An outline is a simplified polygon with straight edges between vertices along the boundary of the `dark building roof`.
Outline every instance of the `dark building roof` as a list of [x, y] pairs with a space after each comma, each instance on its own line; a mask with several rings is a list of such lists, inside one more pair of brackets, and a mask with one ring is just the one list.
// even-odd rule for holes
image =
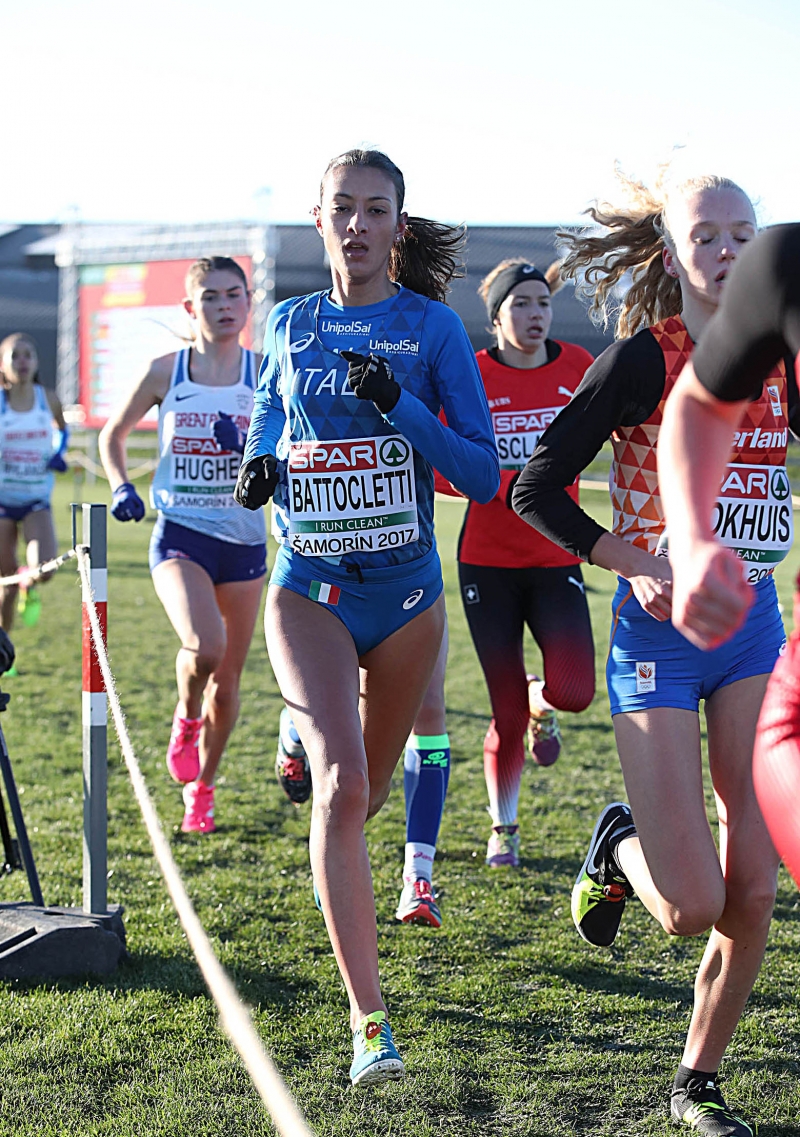
[[[32, 335], [39, 347], [41, 379], [47, 387], [55, 384], [57, 340], [58, 276], [54, 257], [62, 236], [59, 225], [0, 225], [0, 338], [20, 330]], [[505, 257], [523, 256], [544, 270], [555, 258], [555, 230], [550, 227], [505, 227], [477, 226], [469, 228], [466, 249], [466, 278], [455, 281], [448, 302], [461, 317], [476, 350], [492, 343], [482, 302], [477, 294], [478, 285], [487, 272]], [[297, 225], [279, 225], [272, 228], [270, 252], [275, 261], [276, 301], [328, 287], [330, 282], [323, 245], [312, 223]], [[582, 305], [576, 299], [569, 285], [554, 296], [553, 337], [580, 344], [596, 356], [612, 340], [591, 324]], [[144, 233], [145, 226], [89, 226], [94, 241], [108, 240], [109, 246], [122, 246]]]
[[[548, 227], [507, 227], [475, 226], [469, 228], [465, 257], [467, 273], [463, 279], [454, 281], [448, 302], [461, 317], [476, 351], [493, 343], [484, 306], [477, 292], [481, 279], [500, 261], [509, 257], [522, 256], [531, 261], [544, 271], [556, 258], [555, 229]], [[330, 280], [321, 239], [312, 225], [279, 225], [273, 233], [273, 255], [275, 259], [276, 301], [328, 287]], [[571, 286], [565, 286], [555, 296], [553, 302], [554, 317], [552, 337], [579, 344], [597, 356], [614, 338], [597, 328], [589, 320], [583, 305], [576, 300]]]
[[27, 257], [27, 249], [32, 243], [58, 233], [60, 227], [51, 225], [0, 225], [0, 340], [15, 332], [26, 332], [37, 342], [41, 382], [48, 387], [55, 387], [58, 290], [58, 271], [52, 258]]

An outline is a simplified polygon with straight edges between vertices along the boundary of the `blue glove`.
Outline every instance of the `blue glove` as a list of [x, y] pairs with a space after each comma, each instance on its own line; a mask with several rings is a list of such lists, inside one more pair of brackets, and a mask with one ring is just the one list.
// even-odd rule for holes
[[231, 416], [219, 410], [219, 417], [213, 425], [213, 431], [214, 437], [219, 446], [224, 450], [240, 453], [244, 452], [246, 437], [245, 433], [236, 426]]
[[58, 430], [59, 441], [57, 449], [50, 459], [47, 464], [47, 469], [53, 470], [60, 473], [64, 473], [68, 471], [68, 466], [64, 457], [66, 453], [69, 439], [69, 431], [66, 426]]
[[130, 483], [122, 483], [113, 493], [111, 512], [116, 519], [123, 522], [133, 520], [138, 522], [142, 520], [145, 514], [145, 507], [144, 503], [137, 493], [134, 486]]

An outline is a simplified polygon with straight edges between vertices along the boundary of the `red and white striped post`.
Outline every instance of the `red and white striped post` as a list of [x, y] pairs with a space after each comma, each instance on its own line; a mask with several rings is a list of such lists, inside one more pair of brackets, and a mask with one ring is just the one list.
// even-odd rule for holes
[[[106, 914], [107, 907], [107, 697], [97, 655], [93, 644], [88, 607], [89, 597], [84, 583], [82, 601], [82, 710], [84, 809], [83, 858], [83, 906], [85, 913]], [[82, 507], [83, 521], [83, 544], [88, 547], [91, 585], [103, 638], [104, 646], [107, 641], [107, 514], [105, 505], [84, 503]]]

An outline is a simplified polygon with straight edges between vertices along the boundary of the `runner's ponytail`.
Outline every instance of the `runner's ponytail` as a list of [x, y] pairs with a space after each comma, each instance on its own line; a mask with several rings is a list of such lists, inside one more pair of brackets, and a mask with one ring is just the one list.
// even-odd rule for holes
[[653, 190], [622, 172], [618, 167], [616, 173], [625, 199], [623, 205], [596, 201], [587, 211], [595, 226], [578, 231], [558, 231], [558, 244], [565, 253], [560, 270], [562, 278], [576, 281], [576, 295], [588, 302], [590, 318], [605, 328], [616, 318], [616, 338], [628, 338], [641, 329], [682, 312], [683, 302], [680, 281], [665, 272], [662, 257], [665, 248], [675, 251], [667, 222], [668, 198], [708, 189], [742, 189], [729, 179], [711, 175], [692, 178], [667, 187], [663, 184], [666, 168]]
[[401, 239], [393, 246], [389, 264], [389, 278], [419, 294], [441, 302], [445, 301], [449, 288], [450, 281], [464, 275], [461, 257], [465, 242], [466, 226], [450, 226], [420, 217], [409, 217], [405, 231]]

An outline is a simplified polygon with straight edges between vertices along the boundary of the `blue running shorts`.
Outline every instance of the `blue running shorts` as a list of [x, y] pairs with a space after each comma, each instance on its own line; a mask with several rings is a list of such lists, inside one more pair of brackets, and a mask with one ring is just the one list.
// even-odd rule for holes
[[153, 530], [149, 548], [149, 564], [151, 572], [162, 562], [173, 559], [184, 559], [193, 561], [206, 571], [215, 585], [252, 580], [265, 575], [267, 568], [265, 543], [250, 545], [232, 543], [196, 531], [167, 520], [160, 514]]
[[0, 504], [0, 518], [6, 518], [20, 523], [29, 513], [41, 512], [50, 509], [50, 503], [46, 500], [40, 499], [21, 505], [6, 505]]
[[611, 638], [606, 673], [612, 715], [647, 710], [657, 707], [672, 707], [698, 712], [700, 700], [708, 698], [718, 689], [744, 678], [771, 673], [786, 639], [773, 578], [769, 577], [755, 586], [755, 599], [744, 625], [730, 641], [709, 653], [693, 646], [668, 622], [659, 622], [642, 609], [626, 580], [621, 579], [612, 604]]
[[443, 590], [441, 566], [436, 545], [420, 559], [400, 565], [376, 568], [336, 565], [319, 558], [303, 557], [281, 544], [271, 573], [270, 584], [287, 588], [324, 606], [341, 620], [353, 638], [360, 658], [434, 603]]

